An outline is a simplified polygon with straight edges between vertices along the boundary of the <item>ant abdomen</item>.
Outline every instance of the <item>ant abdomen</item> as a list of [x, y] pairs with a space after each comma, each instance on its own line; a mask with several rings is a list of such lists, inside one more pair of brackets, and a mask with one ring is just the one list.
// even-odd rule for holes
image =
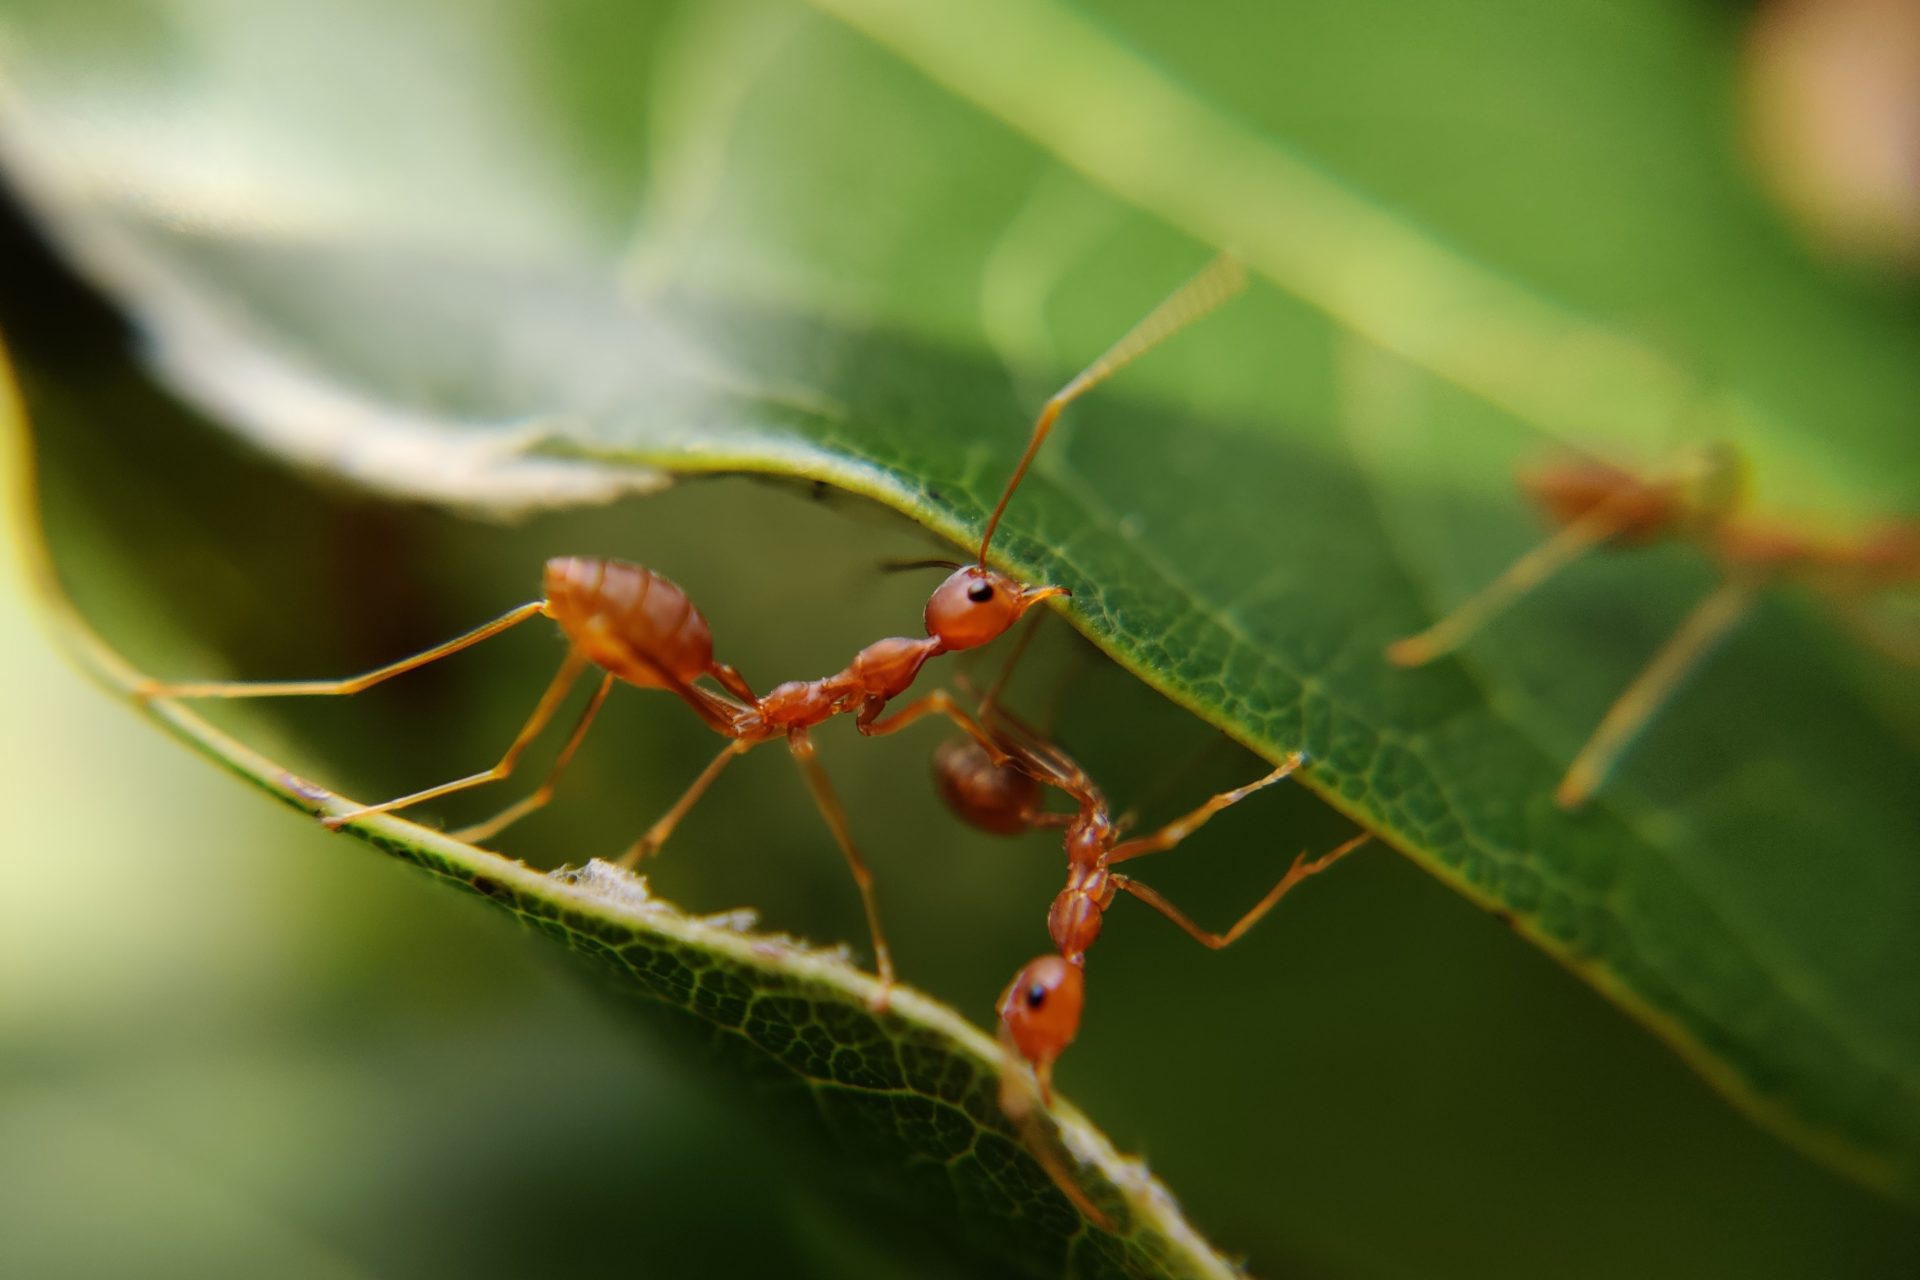
[[1040, 801], [1040, 783], [1030, 774], [1009, 763], [995, 764], [981, 744], [970, 738], [945, 741], [934, 754], [934, 778], [938, 794], [951, 813], [975, 828], [994, 834], [1009, 835], [1028, 831]]
[[713, 643], [708, 623], [679, 586], [664, 576], [632, 562], [592, 557], [559, 557], [545, 563], [544, 588], [549, 613], [571, 640], [590, 660], [631, 684], [643, 687], [670, 687], [661, 672], [684, 687], [713, 668]]

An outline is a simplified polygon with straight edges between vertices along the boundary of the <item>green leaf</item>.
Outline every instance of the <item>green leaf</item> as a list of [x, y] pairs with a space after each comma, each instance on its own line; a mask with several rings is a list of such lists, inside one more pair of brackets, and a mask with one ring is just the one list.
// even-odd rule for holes
[[[997, 1044], [948, 1007], [908, 986], [894, 987], [885, 1012], [874, 1011], [878, 980], [854, 967], [843, 953], [752, 930], [751, 912], [694, 918], [649, 893], [644, 879], [602, 861], [545, 873], [388, 814], [345, 827], [344, 833], [451, 886], [479, 896], [602, 971], [614, 987], [712, 1032], [721, 1056], [792, 1081], [857, 1164], [894, 1171], [892, 1195], [936, 1207], [980, 1255], [1024, 1273], [1127, 1277], [1227, 1277], [1238, 1273], [1188, 1224], [1166, 1189], [1062, 1099], [1036, 1116], [1032, 1140], [1068, 1169], [1109, 1221], [1095, 1224], [1064, 1196], [1022, 1129], [999, 1106], [1002, 1053]], [[0, 430], [7, 434], [5, 489], [30, 585], [60, 644], [91, 679], [128, 701], [175, 738], [281, 803], [314, 817], [352, 805], [215, 728], [179, 702], [141, 699], [135, 692], [144, 677], [93, 632], [68, 603], [41, 541], [28, 429], [9, 367], [0, 358]]]
[[[1543, 39], [1489, 51], [1471, 22], [1395, 5], [1316, 37], [1365, 110], [1273, 70], [1292, 33], [1279, 9], [1255, 32], [1119, 8], [1100, 24], [1044, 3], [958, 9], [833, 0], [825, 17], [769, 6], [690, 7], [641, 32], [607, 9], [507, 7], [494, 27], [427, 5], [370, 40], [351, 6], [303, 16], [296, 44], [272, 15], [218, 21], [154, 4], [147, 36], [18, 24], [7, 61], [20, 90], [4, 126], [16, 176], [80, 265], [136, 318], [171, 384], [269, 450], [380, 489], [503, 514], [653, 486], [665, 471], [749, 470], [825, 482], [876, 498], [967, 547], [1021, 443], [1025, 411], [1219, 244], [1234, 243], [1266, 287], [1078, 409], [1015, 502], [995, 556], [1026, 577], [1071, 586], [1073, 622], [1143, 679], [1269, 757], [1303, 745], [1318, 758], [1310, 784], [1639, 1017], [1737, 1103], [1817, 1156], [1909, 1201], [1920, 1197], [1920, 1022], [1907, 979], [1920, 968], [1920, 819], [1911, 792], [1920, 722], [1911, 688], [1798, 598], [1773, 598], [1657, 724], [1592, 807], [1567, 816], [1548, 795], [1604, 708], [1712, 580], [1686, 548], [1596, 559], [1503, 618], [1458, 661], [1410, 674], [1389, 670], [1381, 649], [1456, 603], [1537, 537], [1510, 489], [1511, 467], [1554, 439], [1650, 462], [1677, 438], [1733, 437], [1750, 455], [1762, 502], [1835, 523], [1914, 509], [1920, 443], [1905, 417], [1920, 395], [1915, 326], [1783, 240], [1726, 151], [1727, 111], [1696, 86], [1727, 88], [1729, 32], [1643, 4], [1614, 26], [1545, 31], [1518, 0], [1493, 25]], [[1418, 20], [1420, 39], [1384, 58], [1363, 32]], [[1446, 133], [1447, 120], [1517, 121], [1488, 135]], [[161, 143], [173, 129], [195, 140], [190, 165]], [[1636, 40], [1666, 50], [1689, 74], [1636, 54]]]

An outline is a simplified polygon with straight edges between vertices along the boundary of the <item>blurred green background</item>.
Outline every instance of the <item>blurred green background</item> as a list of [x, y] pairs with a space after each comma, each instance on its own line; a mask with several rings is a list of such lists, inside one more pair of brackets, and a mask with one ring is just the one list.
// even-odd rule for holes
[[[732, 1077], [711, 1072], [699, 1047], [599, 1000], [551, 947], [249, 794], [82, 685], [52, 654], [15, 582], [0, 600], [5, 715], [0, 737], [0, 1270], [10, 1274], [980, 1274]], [[1210, 1238], [1264, 1276], [1914, 1275], [1920, 1239], [1913, 1218], [1811, 1165], [1732, 1111], [1649, 1035], [1532, 948], [1392, 853], [1356, 858], [1230, 952], [1209, 955], [1145, 913], [1117, 909], [1063, 1087], [1126, 1149], [1142, 1152]], [[941, 553], [914, 527], [857, 501], [748, 479], [694, 482], [613, 508], [497, 526], [368, 498], [249, 453], [144, 378], [127, 334], [46, 261], [21, 224], [5, 231], [0, 313], [41, 436], [54, 545], [81, 609], [147, 670], [290, 676], [354, 671], [438, 640], [533, 595], [544, 556], [606, 553], [668, 567], [712, 619], [723, 656], [757, 677], [830, 671], [859, 643], [913, 627], [928, 582], [874, 572], [880, 558]], [[1459, 6], [1213, 6], [1203, 22], [1165, 23], [1153, 6], [1103, 6], [1099, 20], [1390, 200], [1406, 200], [1464, 242], [1601, 311], [1693, 326], [1674, 339], [1711, 363], [1723, 330], [1750, 323], [1700, 247], [1723, 234], [1811, 240], [1805, 266], [1903, 334], [1915, 316], [1898, 244], [1767, 211], [1740, 157], [1739, 52], [1758, 10], [1717, 5]], [[942, 138], [889, 134], [888, 121], [830, 114], [820, 129], [872, 128], [875, 165], [912, 160], [916, 207], [841, 154], [742, 161], [752, 181], [680, 230], [693, 277], [765, 298], [833, 296], [850, 314], [943, 337], [975, 309], [979, 257], [1036, 181], [1070, 211], [1041, 243], [1097, 239], [1106, 258], [1174, 262], [1181, 251], [1038, 164], [976, 208], [942, 179]], [[955, 830], [924, 784], [935, 730], [873, 745], [834, 725], [822, 749], [873, 860], [901, 972], [985, 1024], [1001, 984], [1034, 951], [1059, 862], [1047, 839], [1001, 842]], [[560, 5], [471, 9], [475, 31], [550, 25], [566, 38], [527, 42], [523, 72], [558, 109], [597, 119], [678, 76], [683, 111], [725, 113], [760, 74], [820, 77], [885, 77], [873, 53], [818, 17], [781, 8]], [[217, 718], [263, 749], [352, 795], [385, 796], [490, 761], [546, 678], [555, 642], [531, 628], [371, 695], [335, 705], [223, 707]], [[767, 926], [822, 940], [863, 938], [856, 897], [790, 766], [771, 750], [738, 765], [650, 874], [660, 893], [696, 912], [752, 905]], [[1061, 684], [1059, 731], [1111, 793], [1160, 817], [1261, 767], [1054, 627], [1025, 675], [1029, 706]], [[554, 806], [498, 842], [539, 867], [613, 853], [675, 796], [714, 744], [667, 698], [620, 690]], [[1231, 920], [1298, 845], [1323, 848], [1349, 828], [1305, 795], [1270, 793], [1224, 817], [1152, 878], [1204, 922]], [[640, 124], [605, 142], [598, 210], [629, 211], [661, 161]], [[402, 65], [446, 31], [448, 9], [422, 4], [370, 25], [364, 57]], [[100, 33], [66, 7], [7, 4], [8, 35], [100, 54]], [[196, 31], [263, 29], [212, 5], [127, 7], [102, 26], [134, 45], [191, 10]], [[1711, 130], [1722, 170], [1693, 173], [1694, 149], [1635, 145], [1638, 182], [1603, 161], [1627, 142]], [[1073, 333], [1110, 330], [1113, 308], [1087, 267], [1060, 299]], [[947, 243], [981, 242], [939, 259], [881, 231], [948, 206]], [[597, 42], [645, 45], [650, 75], [617, 60], [541, 61]], [[228, 61], [172, 69], [220, 85], [249, 57], [237, 35]], [[474, 210], [482, 228], [544, 217], [536, 190], [523, 210]], [[1285, 36], [1293, 75], [1256, 62]], [[1205, 352], [1147, 381], [1207, 371]], [[1635, 245], [1642, 274], [1618, 273], [1619, 245]], [[1219, 31], [1264, 22], [1262, 39], [1221, 40]], [[1661, 117], [1661, 103], [1702, 101], [1694, 115]]]

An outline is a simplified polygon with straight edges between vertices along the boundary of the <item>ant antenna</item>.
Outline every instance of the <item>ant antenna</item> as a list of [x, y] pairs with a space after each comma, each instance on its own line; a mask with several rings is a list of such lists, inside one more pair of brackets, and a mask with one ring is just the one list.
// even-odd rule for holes
[[1246, 286], [1246, 270], [1238, 258], [1224, 251], [1152, 310], [1123, 337], [1047, 401], [1034, 426], [1030, 440], [984, 530], [977, 564], [986, 567], [988, 548], [1008, 502], [1061, 412], [1073, 401], [1134, 360], [1223, 304]]
[[948, 558], [930, 557], [915, 559], [897, 558], [883, 559], [877, 563], [878, 571], [886, 573], [892, 573], [934, 568], [944, 569], [950, 572], [961, 568], [961, 563]]

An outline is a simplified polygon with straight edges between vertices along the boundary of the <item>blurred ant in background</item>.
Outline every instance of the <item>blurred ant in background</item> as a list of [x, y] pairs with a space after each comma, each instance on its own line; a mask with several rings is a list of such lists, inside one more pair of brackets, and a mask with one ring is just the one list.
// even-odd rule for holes
[[1617, 699], [1573, 761], [1554, 795], [1561, 807], [1576, 808], [1597, 790], [1626, 749], [1702, 659], [1748, 614], [1759, 591], [1782, 582], [1811, 588], [1862, 641], [1908, 665], [1920, 665], [1920, 638], [1891, 635], [1867, 610], [1867, 601], [1883, 593], [1920, 584], [1920, 522], [1895, 521], [1842, 540], [1816, 536], [1779, 520], [1744, 514], [1744, 466], [1733, 446], [1722, 444], [1697, 448], [1665, 474], [1642, 474], [1595, 459], [1565, 459], [1521, 471], [1517, 485], [1557, 529], [1547, 540], [1521, 556], [1482, 590], [1428, 629], [1390, 644], [1387, 657], [1399, 666], [1420, 666], [1458, 648], [1490, 618], [1592, 548], [1632, 548], [1671, 539], [1694, 543], [1717, 565], [1723, 581], [1700, 602]]

